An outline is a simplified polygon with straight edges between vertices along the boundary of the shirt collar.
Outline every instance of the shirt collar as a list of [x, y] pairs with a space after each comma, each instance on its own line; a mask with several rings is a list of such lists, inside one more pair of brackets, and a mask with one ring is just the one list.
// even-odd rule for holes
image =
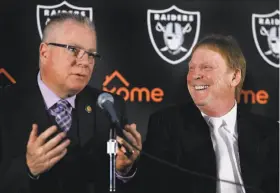
[[[62, 99], [56, 95], [53, 91], [46, 86], [42, 80], [39, 72], [37, 76], [37, 81], [45, 103], [47, 108], [48, 109], [58, 102], [58, 101]], [[72, 108], [75, 108], [75, 103], [76, 95], [72, 96], [64, 99], [67, 100], [69, 102]]]
[[210, 118], [216, 119], [219, 119], [225, 122], [227, 126], [227, 128], [229, 131], [233, 136], [237, 136], [236, 124], [237, 110], [237, 102], [235, 101], [233, 108], [227, 113], [224, 115], [220, 117], [211, 117], [202, 112], [201, 113], [203, 117], [206, 120], [207, 124]]

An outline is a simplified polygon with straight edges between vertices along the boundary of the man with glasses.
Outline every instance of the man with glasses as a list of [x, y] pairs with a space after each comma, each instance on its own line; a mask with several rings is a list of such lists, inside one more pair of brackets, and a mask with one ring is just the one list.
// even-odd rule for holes
[[89, 58], [89, 63], [93, 63], [95, 58], [99, 59], [102, 57], [96, 52], [89, 52], [85, 50], [84, 50], [81, 48], [75, 46], [62, 44], [56, 43], [46, 43], [47, 45], [51, 45], [59, 47], [65, 48], [70, 51], [72, 55], [77, 58], [80, 59], [85, 55], [83, 54], [87, 54]]
[[[72, 14], [60, 14], [53, 17], [44, 29], [43, 38], [39, 51], [40, 59], [40, 70], [33, 84], [22, 87], [13, 87], [12, 94], [6, 95], [7, 102], [4, 106], [5, 114], [1, 115], [5, 118], [1, 132], [1, 151], [0, 186], [1, 192], [6, 192], [71, 193], [109, 192], [109, 159], [106, 149], [106, 144], [109, 138], [109, 132], [111, 125], [108, 117], [96, 106], [97, 98], [101, 92], [87, 86], [90, 79], [96, 61], [100, 56], [96, 50], [96, 33], [94, 25], [88, 18]], [[134, 150], [123, 138], [118, 137], [119, 146], [116, 159], [117, 190], [135, 174], [135, 163], [140, 151]], [[114, 96], [115, 100], [114, 105], [124, 127], [123, 134], [134, 146], [141, 149], [141, 137], [137, 130], [135, 124], [128, 124], [125, 115], [124, 101], [119, 97]]]

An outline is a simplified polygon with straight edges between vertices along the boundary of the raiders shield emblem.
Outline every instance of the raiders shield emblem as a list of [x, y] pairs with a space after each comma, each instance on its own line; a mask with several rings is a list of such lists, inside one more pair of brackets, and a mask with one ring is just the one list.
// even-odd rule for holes
[[280, 27], [279, 10], [266, 14], [252, 14], [252, 29], [254, 41], [259, 53], [266, 62], [271, 65], [275, 67], [279, 68], [279, 62], [280, 42], [279, 35], [280, 31]]
[[63, 1], [62, 3], [55, 5], [37, 5], [37, 11], [36, 9], [37, 19], [37, 26], [39, 34], [42, 40], [42, 34], [43, 30], [46, 25], [51, 19], [51, 17], [61, 12], [66, 12], [74, 14], [79, 14], [83, 16], [87, 16], [92, 22], [93, 12], [93, 11], [91, 7], [79, 7], [72, 5], [66, 1]]
[[200, 29], [200, 12], [196, 11], [196, 12], [187, 11], [180, 9], [174, 5], [169, 8], [162, 10], [153, 10], [149, 9], [147, 12], [147, 20], [149, 36], [152, 44], [155, 50], [162, 59], [171, 64], [175, 65], [187, 59], [190, 55], [192, 49], [198, 40]]

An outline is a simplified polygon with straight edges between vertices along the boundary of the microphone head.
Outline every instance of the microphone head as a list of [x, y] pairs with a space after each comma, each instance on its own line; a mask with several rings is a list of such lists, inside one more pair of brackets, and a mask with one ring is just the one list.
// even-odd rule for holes
[[98, 106], [102, 109], [104, 108], [103, 104], [107, 101], [111, 102], [112, 104], [114, 103], [114, 99], [112, 95], [108, 93], [104, 93], [106, 92], [102, 93], [98, 96], [98, 101], [97, 99]]

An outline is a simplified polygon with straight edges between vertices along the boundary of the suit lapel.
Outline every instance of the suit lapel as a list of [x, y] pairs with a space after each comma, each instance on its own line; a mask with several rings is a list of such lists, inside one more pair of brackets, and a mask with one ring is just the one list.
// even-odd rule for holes
[[[23, 101], [24, 111], [29, 117], [28, 121], [29, 120], [30, 120], [32, 125], [33, 122], [34, 123], [38, 124], [38, 134], [42, 133], [43, 132], [49, 127], [53, 124], [52, 123], [49, 118], [48, 113], [46, 109], [44, 101], [39, 88], [37, 84], [32, 88], [31, 87], [28, 91], [24, 91], [28, 93], [28, 94], [24, 96], [26, 97]], [[30, 127], [32, 126], [31, 124], [30, 126]]]
[[[184, 128], [181, 137], [183, 144], [184, 154], [186, 158], [182, 160], [187, 168], [188, 166], [190, 170], [216, 178], [216, 161], [215, 154], [212, 143], [210, 135], [210, 131], [208, 126], [201, 114], [198, 108], [192, 104], [184, 107], [183, 113], [184, 121]], [[207, 186], [207, 192], [215, 192], [216, 185], [214, 180], [208, 180], [209, 178], [202, 177], [197, 181], [195, 181], [196, 185], [194, 185], [194, 190], [197, 192], [204, 192]], [[200, 185], [205, 183], [205, 187]]]
[[[246, 115], [242, 114], [242, 116], [240, 111], [238, 111], [237, 119], [238, 135], [238, 143], [240, 159], [241, 173], [242, 178], [245, 185], [257, 188], [259, 187], [260, 180], [259, 167], [260, 167], [259, 162], [259, 155], [260, 137], [257, 129], [252, 127], [252, 123], [251, 123], [246, 119]], [[246, 193], [255, 192], [255, 190], [254, 189], [250, 189], [246, 188]]]
[[80, 137], [81, 147], [83, 147], [93, 136], [94, 131], [95, 127], [94, 122], [95, 124], [95, 120], [96, 108], [94, 102], [95, 100], [96, 102], [96, 98], [90, 98], [90, 96], [87, 96], [83, 90], [81, 93], [77, 95], [76, 102], [77, 111], [78, 121], [78, 125]]
[[[110, 126], [110, 122], [108, 118], [104, 112], [97, 106], [96, 101], [97, 103], [98, 92], [94, 92], [87, 90], [89, 89], [84, 89], [82, 92], [77, 95], [76, 104], [78, 116], [78, 121], [81, 144], [81, 147], [85, 146], [85, 145], [94, 143], [97, 144], [106, 144], [106, 139], [107, 141], [109, 136], [108, 133]], [[98, 142], [102, 141], [102, 143]]]
[[210, 131], [208, 126], [197, 107], [193, 105], [189, 105], [184, 108], [183, 112], [184, 122], [184, 130], [182, 138], [184, 142], [183, 148], [187, 151], [199, 152], [201, 153], [196, 153], [198, 157], [203, 156], [204, 156], [206, 152], [210, 152], [211, 163], [215, 163], [215, 157], [212, 143], [210, 135]]

